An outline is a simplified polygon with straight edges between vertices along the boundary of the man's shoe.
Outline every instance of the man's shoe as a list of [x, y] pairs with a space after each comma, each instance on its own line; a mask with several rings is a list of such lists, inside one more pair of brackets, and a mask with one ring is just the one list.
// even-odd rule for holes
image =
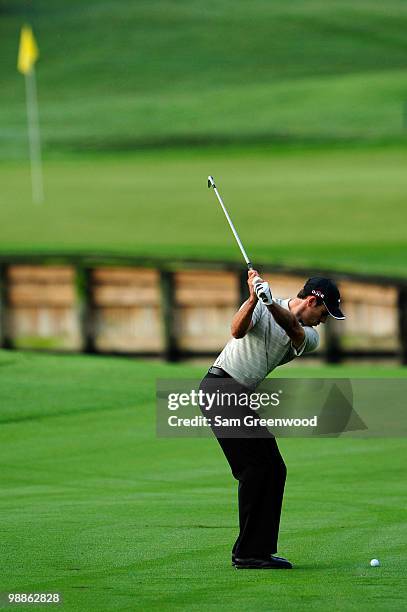
[[[270, 555], [270, 557], [276, 560], [288, 563], [291, 567], [290, 569], [293, 567], [292, 566], [288, 560], [282, 557], [279, 557], [275, 555]], [[231, 562], [232, 566], [235, 566], [236, 564], [236, 557], [234, 553], [232, 553], [231, 558]]]
[[232, 562], [236, 569], [292, 569], [292, 564], [288, 560], [284, 558], [272, 555], [267, 559], [248, 558], [244, 559], [234, 557], [234, 562], [232, 556]]
[[[235, 566], [235, 555], [236, 554], [232, 553], [232, 560], [231, 562], [232, 566]], [[276, 555], [273, 555], [274, 559], [278, 559], [284, 561], [288, 561], [284, 558], [275, 556]]]

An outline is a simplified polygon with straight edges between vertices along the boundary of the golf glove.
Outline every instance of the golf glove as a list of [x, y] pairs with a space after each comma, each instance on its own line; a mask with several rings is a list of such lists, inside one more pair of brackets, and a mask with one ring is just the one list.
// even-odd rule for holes
[[268, 283], [261, 281], [259, 277], [256, 277], [253, 282], [254, 289], [257, 296], [264, 304], [269, 305], [273, 304], [273, 300], [270, 288]]

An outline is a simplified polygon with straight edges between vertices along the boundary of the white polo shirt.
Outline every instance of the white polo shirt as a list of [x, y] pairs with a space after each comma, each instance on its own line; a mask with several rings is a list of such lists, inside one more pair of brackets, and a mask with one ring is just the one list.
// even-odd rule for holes
[[[259, 299], [252, 315], [252, 322], [253, 326], [244, 337], [239, 339], [231, 338], [217, 358], [213, 365], [224, 370], [237, 381], [244, 386], [253, 390], [273, 370], [278, 366], [290, 361], [304, 353], [313, 351], [317, 348], [319, 341], [319, 335], [315, 328], [308, 326], [303, 326], [305, 337], [303, 344], [297, 349], [294, 348], [289, 337], [282, 327], [277, 323], [265, 304]], [[276, 303], [289, 311], [289, 299], [274, 298]]]

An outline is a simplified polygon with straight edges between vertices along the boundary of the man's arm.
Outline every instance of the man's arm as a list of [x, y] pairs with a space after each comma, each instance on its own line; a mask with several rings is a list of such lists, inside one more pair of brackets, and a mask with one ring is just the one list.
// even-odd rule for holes
[[256, 302], [250, 298], [249, 298], [234, 316], [232, 320], [231, 329], [232, 336], [236, 339], [243, 338], [252, 326], [252, 315], [256, 306]]
[[305, 332], [295, 315], [294, 315], [288, 310], [273, 302], [271, 305], [267, 305], [268, 309], [277, 323], [281, 326], [290, 338], [294, 347], [297, 349], [302, 345], [305, 339]]
[[249, 297], [232, 319], [231, 330], [232, 336], [236, 339], [243, 338], [252, 326], [252, 316], [258, 301], [258, 299], [255, 293], [252, 280], [258, 275], [258, 271], [252, 270], [248, 271], [248, 285], [250, 293]]
[[[287, 334], [291, 340], [292, 345], [296, 351], [301, 348], [305, 341], [306, 337], [305, 331], [296, 316], [291, 311], [281, 307], [273, 300], [268, 283], [263, 281], [260, 277], [254, 279], [254, 292], [261, 298], [276, 322]], [[300, 314], [298, 310], [297, 315]]]

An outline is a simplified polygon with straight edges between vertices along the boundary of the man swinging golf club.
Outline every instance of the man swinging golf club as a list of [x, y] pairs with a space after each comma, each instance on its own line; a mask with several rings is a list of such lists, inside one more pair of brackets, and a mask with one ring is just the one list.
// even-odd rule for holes
[[[231, 325], [232, 337], [219, 355], [201, 383], [202, 392], [213, 394], [215, 389], [219, 392], [251, 393], [274, 368], [317, 348], [319, 336], [315, 326], [326, 321], [328, 315], [338, 319], [345, 319], [340, 307], [340, 296], [338, 288], [332, 280], [322, 277], [310, 278], [296, 296], [290, 299], [274, 298], [268, 283], [263, 281], [248, 259], [231, 220], [217, 191], [213, 179], [209, 176], [208, 185], [213, 187], [249, 267], [248, 276], [249, 297], [234, 316]], [[266, 427], [258, 427], [253, 435], [249, 432], [242, 437], [222, 433], [220, 429], [212, 428], [231, 468], [233, 476], [239, 481], [238, 498], [240, 531], [232, 550], [232, 563], [238, 569], [289, 569], [293, 566], [288, 560], [276, 556], [280, 518], [286, 475], [286, 467], [279, 451], [276, 440]], [[241, 406], [228, 406], [229, 413], [242, 411]], [[213, 411], [220, 410], [224, 407], [215, 406]], [[203, 412], [208, 407], [202, 405]]]

